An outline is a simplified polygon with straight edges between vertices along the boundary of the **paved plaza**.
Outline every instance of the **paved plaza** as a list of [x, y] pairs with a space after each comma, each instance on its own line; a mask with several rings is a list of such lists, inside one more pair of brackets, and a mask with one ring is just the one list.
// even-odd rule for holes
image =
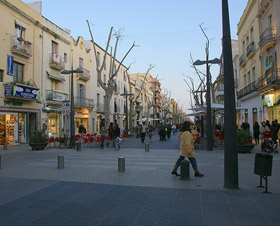
[[[205, 150], [196, 150], [196, 157], [200, 171], [206, 175], [202, 178], [195, 178], [191, 169], [191, 179], [186, 182], [170, 174], [179, 153], [177, 136], [172, 137], [170, 141], [159, 142], [158, 137], [154, 135], [149, 152], [145, 152], [145, 145], [135, 138], [129, 138], [122, 143], [119, 152], [112, 148], [83, 148], [79, 153], [75, 150], [52, 147], [42, 151], [31, 151], [29, 145], [23, 145], [8, 147], [9, 150], [0, 151], [1, 158], [0, 181], [0, 225], [26, 225], [30, 226], [49, 225], [145, 225], [176, 225], [251, 226], [276, 226], [280, 225], [280, 218], [279, 214], [280, 206], [280, 158], [278, 154], [273, 154], [273, 170], [272, 175], [268, 180], [268, 189], [272, 194], [263, 194], [264, 188], [256, 188], [259, 183], [259, 176], [254, 175], [254, 163], [255, 153], [259, 152], [259, 147], [255, 147], [251, 154], [239, 154], [239, 190], [229, 190], [224, 188], [224, 156], [223, 149], [219, 147], [210, 152]], [[118, 157], [125, 157], [125, 172], [118, 172]], [[57, 156], [64, 156], [64, 169], [57, 169]]]

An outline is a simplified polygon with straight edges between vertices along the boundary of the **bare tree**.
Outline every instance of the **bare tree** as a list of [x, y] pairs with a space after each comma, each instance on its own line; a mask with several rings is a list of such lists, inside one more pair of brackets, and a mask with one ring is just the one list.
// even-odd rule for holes
[[163, 89], [162, 107], [163, 117], [164, 122], [166, 122], [166, 118], [167, 116], [170, 112], [169, 106], [171, 98], [171, 91], [166, 89]]
[[[108, 127], [110, 122], [111, 109], [110, 104], [115, 87], [114, 77], [117, 75], [120, 68], [126, 58], [133, 48], [136, 46], [135, 41], [119, 63], [117, 67], [116, 64], [116, 55], [117, 51], [118, 43], [121, 37], [119, 33], [117, 33], [113, 34], [113, 27], [111, 27], [109, 34], [103, 59], [102, 63], [100, 64], [97, 53], [96, 46], [91, 29], [90, 24], [89, 26], [89, 21], [87, 20], [88, 27], [91, 37], [91, 41], [92, 41], [95, 58], [97, 75], [98, 82], [99, 84], [105, 92], [104, 102], [105, 122], [105, 126]], [[109, 77], [107, 84], [104, 84], [101, 77], [102, 75], [102, 71], [104, 70], [104, 66], [106, 61], [107, 54], [110, 58]], [[108, 53], [110, 42], [113, 36], [116, 38], [114, 48], [113, 50], [111, 46], [110, 55]]]
[[[130, 107], [129, 116], [129, 130], [132, 130], [132, 124], [133, 110], [135, 110], [136, 106], [138, 103], [137, 101], [144, 87], [145, 81], [146, 83], [147, 76], [151, 70], [156, 66], [151, 64], [150, 63], [149, 67], [146, 72], [142, 81], [140, 90], [137, 96], [135, 95], [137, 94], [129, 96]], [[129, 86], [129, 92], [132, 93], [132, 88], [130, 74], [129, 75], [128, 70], [126, 70], [125, 73], [127, 77]]]

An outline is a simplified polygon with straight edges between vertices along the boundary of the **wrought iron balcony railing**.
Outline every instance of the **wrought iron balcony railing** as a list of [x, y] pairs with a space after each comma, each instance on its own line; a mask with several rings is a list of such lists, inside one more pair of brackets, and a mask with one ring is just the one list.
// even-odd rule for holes
[[267, 28], [260, 36], [259, 46], [262, 48], [269, 44], [274, 43], [276, 40], [276, 31], [274, 27], [270, 28]]
[[91, 99], [79, 96], [75, 96], [74, 99], [74, 105], [80, 107], [94, 107], [94, 99]]
[[253, 82], [239, 91], [237, 94], [237, 98], [239, 99], [247, 95], [248, 95], [253, 92], [257, 90], [256, 86], [256, 82], [255, 81]]
[[247, 47], [247, 57], [249, 58], [254, 55], [255, 51], [255, 49], [254, 42], [251, 42]]
[[275, 84], [276, 83], [280, 83], [280, 68], [276, 68], [278, 69], [273, 69], [269, 70], [262, 76], [258, 79], [256, 87], [257, 87], [257, 89], [261, 90]]

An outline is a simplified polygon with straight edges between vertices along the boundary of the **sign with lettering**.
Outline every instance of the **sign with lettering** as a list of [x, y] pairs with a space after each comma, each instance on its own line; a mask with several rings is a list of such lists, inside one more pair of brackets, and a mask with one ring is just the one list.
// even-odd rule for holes
[[22, 86], [19, 84], [14, 84], [16, 85], [9, 84], [11, 85], [5, 85], [5, 97], [12, 97], [10, 96], [17, 97], [26, 99], [30, 99], [39, 100], [39, 93], [40, 93], [38, 88], [27, 86], [22, 85]]

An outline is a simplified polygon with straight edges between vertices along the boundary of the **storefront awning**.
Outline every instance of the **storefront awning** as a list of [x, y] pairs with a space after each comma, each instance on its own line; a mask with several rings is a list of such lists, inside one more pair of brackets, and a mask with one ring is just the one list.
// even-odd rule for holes
[[46, 108], [41, 109], [44, 111], [42, 112], [51, 113], [59, 113], [62, 111], [60, 109], [56, 109]]
[[63, 82], [61, 81], [65, 81], [65, 78], [63, 76], [51, 73], [50, 74], [47, 70], [47, 73], [49, 78], [57, 80]]

